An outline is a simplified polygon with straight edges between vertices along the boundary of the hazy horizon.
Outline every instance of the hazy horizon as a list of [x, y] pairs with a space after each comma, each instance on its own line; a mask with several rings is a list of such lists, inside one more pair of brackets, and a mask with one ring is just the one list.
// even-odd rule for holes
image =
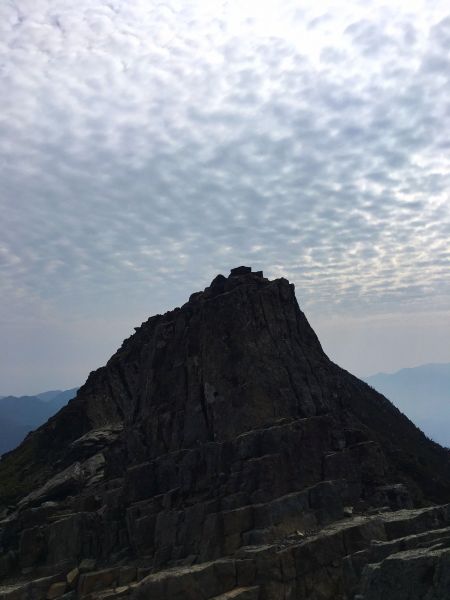
[[[450, 362], [435, 360], [421, 362], [419, 357], [415, 363], [407, 364], [402, 356], [397, 362], [400, 366], [390, 369], [391, 357], [395, 354], [397, 345], [402, 344], [403, 340], [399, 338], [391, 331], [389, 347], [383, 357], [375, 357], [373, 350], [371, 354], [374, 359], [374, 364], [387, 365], [385, 369], [359, 372], [347, 365], [352, 361], [353, 353], [357, 347], [364, 347], [368, 342], [369, 338], [365, 328], [368, 324], [367, 320], [350, 329], [350, 333], [353, 337], [349, 339], [349, 330], [344, 330], [347, 324], [340, 322], [330, 326], [330, 337], [327, 344], [321, 336], [319, 330], [312, 321], [308, 319], [318, 336], [324, 350], [331, 360], [358, 377], [363, 379], [380, 374], [395, 374], [404, 369], [411, 369], [435, 364], [440, 365], [450, 364]], [[48, 385], [36, 385], [32, 382], [24, 387], [19, 384], [17, 388], [10, 388], [0, 389], [0, 396], [12, 395], [17, 396], [28, 395], [33, 396], [48, 390], [54, 390], [58, 389], [65, 390], [81, 386], [86, 380], [89, 372], [104, 366], [109, 359], [119, 348], [123, 340], [134, 334], [134, 326], [141, 324], [136, 322], [126, 334], [118, 341], [117, 345], [109, 350], [106, 347], [104, 356], [99, 353], [96, 358], [93, 354], [93, 359], [98, 358], [97, 363], [89, 365], [84, 373], [80, 371], [81, 375], [79, 380], [64, 379], [56, 368], [54, 372], [56, 380], [48, 379]], [[374, 320], [372, 332], [376, 329], [378, 323]], [[52, 371], [46, 373], [46, 377], [52, 377]], [[334, 350], [334, 354], [330, 353], [330, 347]], [[404, 335], [408, 335], [407, 330]], [[418, 356], [422, 356], [419, 351]], [[395, 364], [394, 359], [391, 364]]]

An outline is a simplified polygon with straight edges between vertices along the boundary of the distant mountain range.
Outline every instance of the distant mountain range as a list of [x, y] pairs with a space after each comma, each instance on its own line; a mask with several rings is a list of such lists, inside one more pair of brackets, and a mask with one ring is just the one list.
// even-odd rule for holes
[[380, 373], [363, 379], [370, 385], [389, 399], [420, 428], [425, 432], [427, 436], [444, 446], [450, 447], [450, 363], [442, 364], [427, 364], [412, 368], [406, 368], [393, 373]]
[[16, 447], [24, 438], [28, 432], [35, 429], [45, 422], [53, 415], [61, 409], [71, 399], [75, 396], [78, 388], [74, 388], [67, 390], [53, 390], [44, 392], [31, 396], [6, 396], [0, 397], [0, 455]]

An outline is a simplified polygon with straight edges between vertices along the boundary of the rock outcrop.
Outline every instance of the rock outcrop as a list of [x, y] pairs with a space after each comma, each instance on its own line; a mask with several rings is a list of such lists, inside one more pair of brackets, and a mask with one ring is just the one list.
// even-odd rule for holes
[[270, 280], [246, 267], [237, 267], [228, 278], [218, 275], [206, 290], [192, 295], [186, 305], [142, 323], [103, 368], [92, 373], [73, 401], [0, 461], [0, 599], [89, 598], [127, 598], [159, 600], [376, 600], [388, 597], [392, 600], [442, 600], [448, 587], [447, 564], [450, 554], [450, 472], [449, 452], [429, 440], [385, 398], [329, 360], [297, 303], [293, 285], [284, 279]]

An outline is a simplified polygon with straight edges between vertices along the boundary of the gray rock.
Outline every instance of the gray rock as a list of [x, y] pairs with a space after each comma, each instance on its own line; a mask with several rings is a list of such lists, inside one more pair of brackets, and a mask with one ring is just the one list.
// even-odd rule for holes
[[420, 548], [396, 553], [384, 559], [381, 563], [369, 565], [364, 571], [361, 589], [361, 600], [379, 600], [387, 597], [391, 600], [442, 600], [448, 597], [450, 586], [450, 548], [431, 550], [427, 548]]
[[[269, 600], [348, 600], [356, 594], [374, 599], [384, 579], [389, 582], [394, 562], [407, 580], [415, 559], [420, 573], [423, 565], [432, 565], [437, 574], [434, 594], [442, 594], [450, 517], [450, 453], [425, 438], [388, 400], [329, 360], [296, 301], [294, 287], [285, 279], [270, 281], [247, 267], [237, 267], [228, 278], [217, 276], [206, 290], [195, 294], [180, 308], [151, 318], [140, 326], [103, 367], [92, 373], [73, 401], [0, 462], [0, 560], [1, 594], [29, 594], [35, 584], [45, 598], [41, 580], [47, 576], [58, 577], [47, 584], [67, 582], [69, 573], [80, 572], [69, 581], [79, 598], [154, 597], [160, 600], [260, 599]], [[20, 581], [20, 591], [10, 587]]]
[[40, 488], [32, 492], [19, 501], [18, 506], [21, 508], [32, 505], [41, 504], [55, 498], [65, 497], [70, 493], [77, 492], [82, 479], [82, 471], [80, 463], [76, 462], [52, 477]]

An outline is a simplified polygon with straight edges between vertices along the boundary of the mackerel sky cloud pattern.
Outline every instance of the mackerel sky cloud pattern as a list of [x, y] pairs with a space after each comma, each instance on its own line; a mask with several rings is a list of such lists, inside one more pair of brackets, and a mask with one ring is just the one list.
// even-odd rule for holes
[[[0, 4], [0, 198], [3, 224], [1, 237], [0, 324], [9, 347], [2, 358], [5, 386], [0, 393], [27, 391], [39, 372], [50, 386], [62, 340], [65, 345], [62, 384], [76, 385], [107, 357], [134, 325], [152, 313], [182, 303], [190, 292], [205, 286], [216, 273], [241, 263], [264, 269], [268, 276], [284, 275], [296, 283], [300, 302], [335, 353], [336, 318], [346, 328], [356, 319], [389, 320], [428, 313], [432, 322], [449, 321], [450, 277], [450, 151], [450, 10], [445, 2], [341, 2], [264, 2], [177, 2], [117, 1], [19, 0]], [[347, 367], [371, 373], [386, 364], [353, 357], [349, 349]], [[51, 347], [35, 365], [31, 359], [47, 342]], [[26, 390], [16, 389], [27, 371]], [[432, 342], [442, 360], [450, 359]]]

